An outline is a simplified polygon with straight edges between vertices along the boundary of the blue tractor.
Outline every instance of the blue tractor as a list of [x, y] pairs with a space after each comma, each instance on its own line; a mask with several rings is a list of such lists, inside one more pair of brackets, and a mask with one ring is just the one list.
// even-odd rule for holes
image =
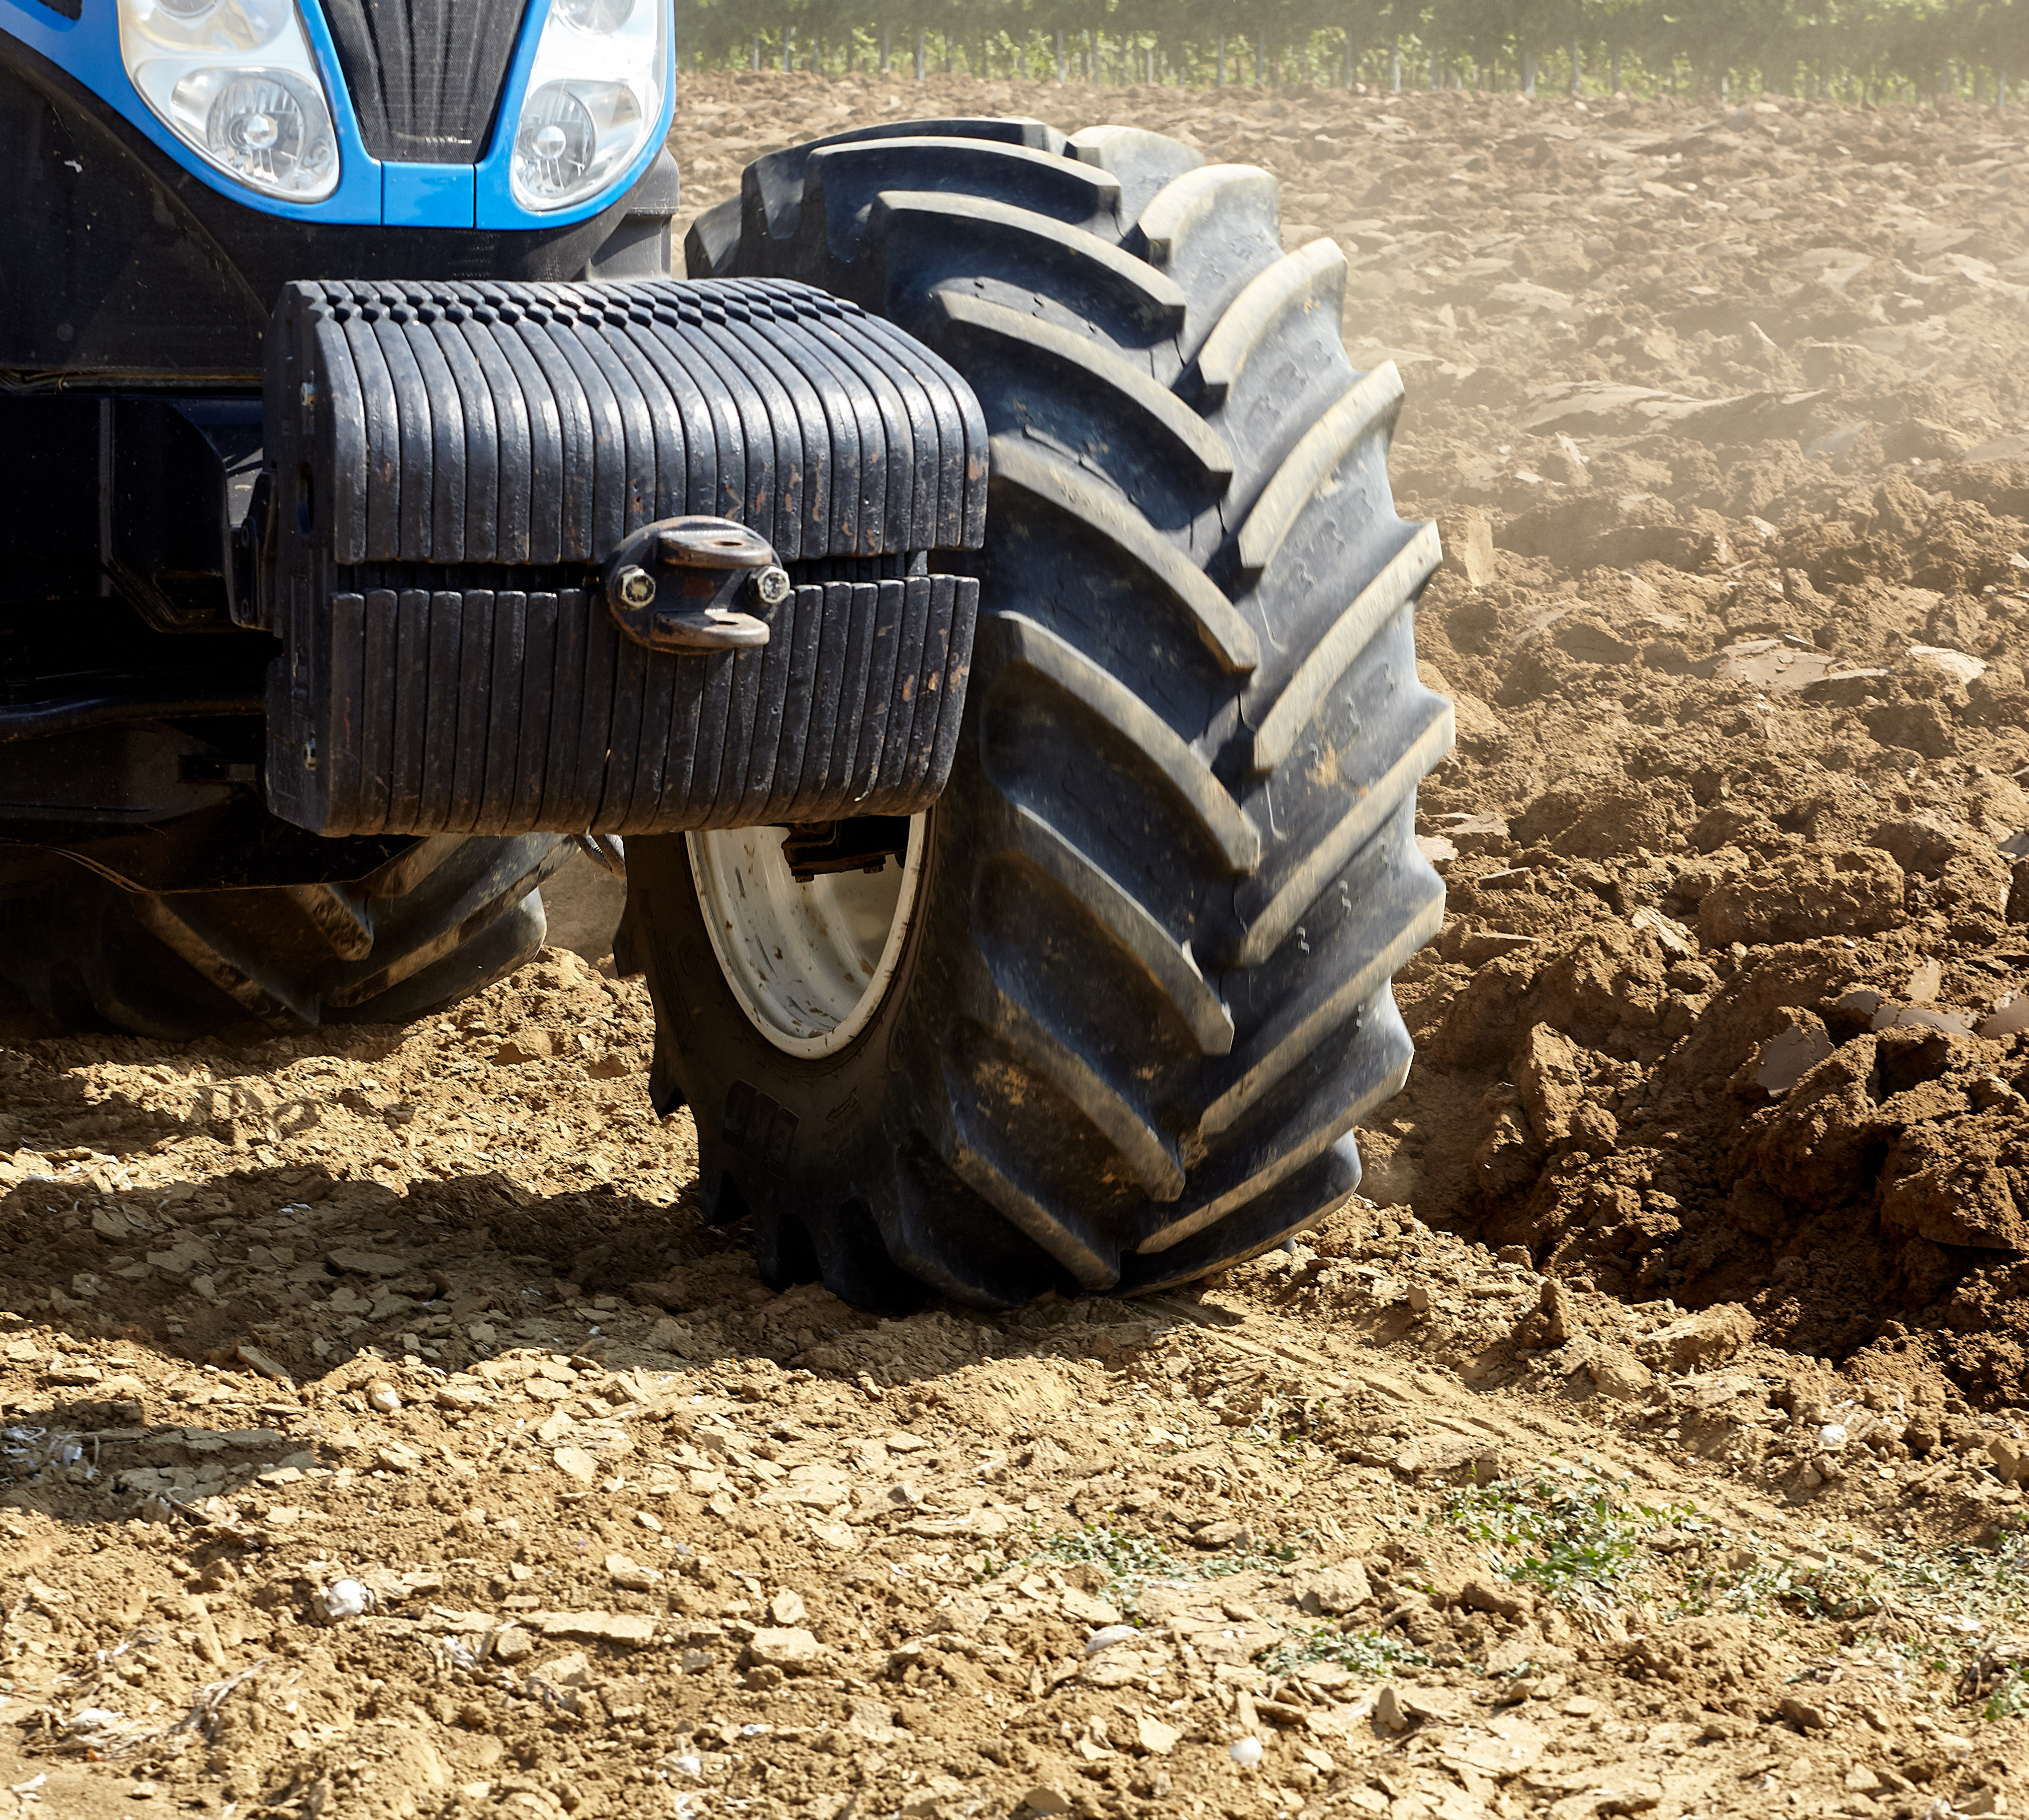
[[1181, 1283], [1275, 1243], [1341, 1203], [1359, 1180], [1353, 1125], [1400, 1085], [1411, 1053], [1389, 980], [1441, 917], [1442, 888], [1413, 841], [1415, 786], [1450, 743], [1450, 709], [1417, 680], [1411, 621], [1437, 539], [1394, 513], [1385, 467], [1399, 378], [1350, 367], [1340, 336], [1345, 261], [1327, 242], [1285, 253], [1273, 180], [1138, 129], [964, 117], [881, 125], [766, 156], [691, 228], [673, 277], [674, 58], [667, 0], [0, 0], [0, 165], [13, 222], [0, 293], [0, 977], [50, 1015], [157, 1036], [414, 1017], [503, 975], [541, 943], [540, 883], [579, 841], [626, 869], [620, 964], [647, 976], [658, 1017], [652, 1096], [694, 1111], [709, 1213], [750, 1223], [764, 1277], [892, 1308], [934, 1291], [981, 1305]]

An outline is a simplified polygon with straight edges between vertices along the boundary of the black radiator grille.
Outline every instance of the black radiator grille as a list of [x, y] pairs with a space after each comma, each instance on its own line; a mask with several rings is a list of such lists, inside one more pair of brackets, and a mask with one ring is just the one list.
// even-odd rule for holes
[[427, 163], [474, 163], [483, 155], [523, 20], [527, 0], [325, 0], [325, 6], [367, 152], [378, 159]]

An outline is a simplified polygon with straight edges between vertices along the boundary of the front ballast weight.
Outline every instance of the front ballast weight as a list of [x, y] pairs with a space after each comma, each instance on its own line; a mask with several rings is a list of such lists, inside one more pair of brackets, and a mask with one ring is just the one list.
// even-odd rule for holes
[[269, 687], [267, 794], [276, 814], [322, 834], [584, 832], [629, 835], [910, 816], [937, 798], [952, 765], [969, 669], [979, 584], [960, 570], [985, 539], [986, 428], [975, 396], [951, 367], [894, 327], [807, 284], [766, 279], [555, 285], [319, 282], [289, 286], [269, 327], [265, 398], [268, 500], [249, 617], [281, 640]]

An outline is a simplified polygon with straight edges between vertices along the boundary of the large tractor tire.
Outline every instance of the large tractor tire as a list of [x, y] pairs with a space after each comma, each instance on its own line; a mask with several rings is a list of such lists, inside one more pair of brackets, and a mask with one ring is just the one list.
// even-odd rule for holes
[[849, 298], [925, 342], [966, 376], [987, 413], [992, 469], [978, 624], [959, 755], [945, 795], [903, 829], [844, 831], [878, 871], [798, 877], [779, 828], [632, 841], [622, 959], [646, 971], [657, 1009], [656, 1101], [692, 1106], [712, 1216], [750, 1218], [763, 1276], [774, 1287], [818, 1277], [850, 1302], [892, 1308], [930, 1289], [978, 1306], [1014, 1305], [1044, 1290], [1133, 1292], [1187, 1281], [1270, 1246], [1342, 1203], [1360, 1179], [1352, 1127], [1402, 1085], [1411, 1053], [1389, 981], [1441, 921], [1442, 886], [1414, 843], [1415, 787], [1452, 743], [1451, 708], [1417, 680], [1411, 605], [1438, 558], [1434, 530], [1395, 515], [1385, 461], [1400, 385], [1392, 366], [1356, 373], [1340, 338], [1344, 257], [1326, 242], [1284, 254], [1273, 180], [1140, 130], [1101, 127], [1069, 139], [1035, 121], [951, 120], [886, 127], [777, 154], [747, 169], [740, 201], [701, 219], [688, 244], [692, 276], [795, 277]]
[[540, 948], [546, 930], [539, 884], [571, 854], [567, 838], [543, 835], [506, 838], [432, 836], [414, 843], [368, 876], [351, 884], [158, 893], [129, 892], [75, 862], [37, 856], [11, 880], [0, 910], [0, 975], [34, 1007], [71, 1025], [180, 1040], [247, 1028], [298, 1029], [328, 1023], [402, 1022], [470, 994], [519, 966]]

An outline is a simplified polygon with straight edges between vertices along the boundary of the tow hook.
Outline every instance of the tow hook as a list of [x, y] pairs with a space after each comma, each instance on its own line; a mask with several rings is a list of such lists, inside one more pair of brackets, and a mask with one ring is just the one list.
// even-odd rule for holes
[[650, 650], [681, 654], [703, 654], [755, 649], [770, 643], [770, 626], [747, 607], [773, 608], [789, 597], [792, 584], [768, 540], [734, 521], [710, 516], [688, 516], [653, 522], [629, 536], [610, 558], [605, 569], [605, 599], [615, 621], [626, 636]]

